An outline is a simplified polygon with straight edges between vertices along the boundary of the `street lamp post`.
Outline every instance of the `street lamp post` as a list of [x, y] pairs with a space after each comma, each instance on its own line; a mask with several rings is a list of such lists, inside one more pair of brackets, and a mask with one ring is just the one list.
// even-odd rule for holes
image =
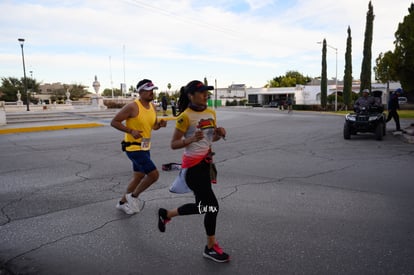
[[217, 108], [217, 79], [215, 79], [215, 86], [214, 87], [215, 91], [215, 95], [214, 106], [216, 110]]
[[[332, 46], [328, 44], [326, 44], [328, 47], [334, 50], [335, 50], [336, 58], [336, 65], [335, 82], [335, 111], [337, 111], [337, 107], [338, 103], [337, 100], [338, 84], [337, 72], [338, 66], [338, 48]], [[318, 44], [322, 44], [322, 42], [317, 42]]]
[[29, 101], [30, 103], [29, 97], [30, 99], [29, 93], [27, 89], [27, 82], [26, 77], [25, 64], [24, 55], [23, 46], [25, 39], [21, 38], [18, 38], [19, 43], [20, 43], [22, 55], [23, 66], [24, 76], [24, 90], [26, 94], [27, 98], [27, 102], [26, 100], [27, 106], [27, 111], [30, 111], [29, 106]]

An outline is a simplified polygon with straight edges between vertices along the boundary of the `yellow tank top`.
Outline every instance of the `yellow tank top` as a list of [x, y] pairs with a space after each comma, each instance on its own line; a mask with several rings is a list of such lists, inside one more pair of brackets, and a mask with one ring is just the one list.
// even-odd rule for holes
[[151, 137], [152, 129], [156, 122], [157, 117], [156, 112], [152, 103], [150, 103], [150, 109], [146, 109], [137, 98], [135, 101], [138, 107], [138, 114], [136, 117], [130, 118], [126, 120], [126, 127], [135, 130], [139, 130], [143, 132], [141, 132], [142, 138], [136, 139], [130, 134], [126, 133], [124, 140], [127, 142], [136, 142], [142, 145], [132, 145], [127, 147], [126, 150], [127, 151], [150, 150], [151, 144]]

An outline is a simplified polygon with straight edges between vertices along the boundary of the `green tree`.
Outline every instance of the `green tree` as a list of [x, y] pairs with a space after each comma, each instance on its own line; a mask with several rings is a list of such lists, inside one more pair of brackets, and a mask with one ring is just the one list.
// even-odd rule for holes
[[324, 110], [326, 108], [327, 102], [327, 60], [326, 62], [327, 46], [326, 39], [323, 40], [322, 55], [322, 62], [321, 81], [321, 106]]
[[[103, 96], [108, 97], [112, 97], [112, 89], [107, 88], [100, 94]], [[122, 96], [122, 91], [119, 89], [115, 89], [117, 88], [113, 89], [113, 93], [114, 97]]]
[[2, 78], [2, 85], [0, 88], [0, 100], [5, 101], [17, 101], [17, 93], [19, 90], [22, 96], [21, 100], [26, 101], [26, 94], [24, 94], [24, 91], [23, 82], [16, 78], [12, 77], [7, 77], [9, 78]]
[[[28, 91], [33, 95], [32, 93], [39, 93], [40, 87], [40, 83], [36, 82], [36, 80], [32, 78], [28, 78], [26, 79], [27, 87]], [[23, 77], [22, 80], [20, 81], [23, 81]]]
[[278, 87], [282, 87], [281, 86], [282, 77], [280, 76], [276, 77], [275, 77], [271, 80], [267, 82], [269, 83], [265, 86], [268, 87], [274, 88]]
[[70, 92], [70, 99], [76, 101], [77, 101], [81, 98], [83, 98], [86, 94], [90, 93], [86, 90], [86, 87], [82, 85], [78, 84], [74, 84], [70, 85], [64, 85], [64, 89], [65, 89], [64, 93], [66, 94], [66, 90]]
[[[207, 77], [204, 77], [204, 78], [203, 82], [205, 86], [206, 86], [210, 85], [208, 83]], [[208, 93], [209, 95], [209, 99], [213, 93], [210, 91]], [[169, 98], [167, 98], [168, 100], [169, 102]]]
[[[0, 100], [9, 101], [17, 101], [17, 92], [20, 91], [21, 95], [22, 95], [21, 100], [26, 103], [27, 96], [24, 92], [24, 78], [23, 76], [20, 80], [14, 77], [9, 77], [7, 78], [2, 78], [2, 81], [1, 79], [2, 84], [0, 88]], [[32, 97], [34, 92], [39, 93], [39, 88], [40, 84], [34, 79], [30, 78], [26, 78], [27, 84], [27, 89], [30, 93], [31, 97], [31, 99], [33, 99]]]
[[398, 79], [397, 72], [397, 66], [396, 57], [395, 57], [393, 52], [389, 51], [385, 53], [386, 54], [380, 53], [379, 55], [376, 59], [376, 65], [374, 68], [375, 78], [376, 80], [381, 82], [382, 83], [387, 83], [387, 90], [389, 87], [389, 81], [394, 80], [396, 81]]
[[395, 34], [395, 46], [394, 55], [396, 59], [397, 65], [396, 63], [398, 77], [400, 81], [404, 91], [414, 93], [414, 26], [414, 3], [412, 3], [408, 9], [409, 14], [405, 16], [402, 23], [399, 23], [398, 28]]
[[364, 39], [363, 59], [362, 62], [360, 78], [361, 83], [360, 86], [360, 94], [363, 89], [367, 89], [371, 90], [371, 73], [372, 51], [373, 29], [373, 23], [374, 19], [373, 6], [370, 0], [368, 7], [368, 11], [366, 17], [366, 23]]
[[294, 70], [290, 71], [287, 71], [285, 75], [281, 76], [278, 76], [269, 81], [266, 87], [294, 87], [297, 85], [304, 85], [311, 81], [311, 78], [308, 76], [304, 76], [300, 73], [297, 71], [292, 71]]
[[167, 102], [170, 102], [170, 95], [169, 97], [168, 93], [164, 92], [160, 92], [157, 96], [156, 98], [158, 102], [161, 102], [163, 97], [165, 96], [167, 100]]
[[64, 85], [60, 88], [55, 89], [51, 91], [52, 95], [51, 94], [50, 98], [52, 102], [56, 101], [58, 103], [64, 103], [67, 98], [66, 97], [66, 92], [68, 92], [69, 90], [70, 95], [70, 99], [74, 101], [78, 101], [79, 99], [84, 97], [87, 93], [88, 95], [90, 93], [87, 91], [85, 86], [78, 84], [73, 84], [67, 85], [69, 84], [62, 84]]
[[[328, 96], [327, 97], [327, 102], [330, 104], [335, 104], [335, 93], [332, 94]], [[343, 103], [343, 97], [339, 95], [338, 94], [336, 100], [338, 104], [341, 103]]]
[[280, 86], [283, 87], [294, 87], [296, 83], [296, 79], [291, 77], [285, 77], [281, 79], [281, 81]]
[[64, 103], [64, 102], [66, 95], [66, 90], [65, 88], [61, 88], [59, 89], [55, 89], [51, 92], [54, 94], [50, 96], [50, 100], [53, 102], [60, 103]]
[[349, 26], [348, 27], [347, 32], [348, 34], [346, 46], [345, 59], [344, 81], [343, 90], [343, 100], [346, 110], [350, 106], [351, 102], [352, 84], [352, 43], [351, 30]]
[[295, 81], [294, 87], [296, 85], [304, 85], [310, 82], [311, 80], [312, 79], [308, 76], [304, 76], [300, 73], [297, 71], [290, 71], [286, 72], [286, 77], [289, 78], [296, 80]]

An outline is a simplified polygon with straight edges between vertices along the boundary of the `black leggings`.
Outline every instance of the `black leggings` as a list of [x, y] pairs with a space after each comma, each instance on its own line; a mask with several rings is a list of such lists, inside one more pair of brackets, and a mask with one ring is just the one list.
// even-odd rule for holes
[[178, 215], [205, 214], [204, 221], [204, 225], [207, 235], [210, 236], [216, 235], [215, 234], [217, 216], [219, 209], [218, 202], [214, 193], [212, 189], [212, 185], [210, 177], [210, 164], [203, 160], [197, 165], [193, 167], [188, 168], [186, 176], [186, 182], [189, 188], [194, 192], [195, 198], [195, 203], [191, 203], [183, 205], [178, 208]]

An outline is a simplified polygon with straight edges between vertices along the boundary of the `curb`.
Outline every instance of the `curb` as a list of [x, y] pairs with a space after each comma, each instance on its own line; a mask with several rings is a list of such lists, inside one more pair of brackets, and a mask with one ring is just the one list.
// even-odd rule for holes
[[0, 134], [11, 134], [15, 133], [34, 132], [45, 131], [62, 130], [69, 129], [86, 128], [99, 127], [104, 126], [104, 124], [96, 123], [84, 123], [82, 124], [72, 124], [60, 125], [44, 126], [28, 127], [16, 128], [0, 129]]
[[405, 134], [402, 135], [402, 140], [407, 143], [412, 144], [414, 144], [414, 136], [409, 135]]

